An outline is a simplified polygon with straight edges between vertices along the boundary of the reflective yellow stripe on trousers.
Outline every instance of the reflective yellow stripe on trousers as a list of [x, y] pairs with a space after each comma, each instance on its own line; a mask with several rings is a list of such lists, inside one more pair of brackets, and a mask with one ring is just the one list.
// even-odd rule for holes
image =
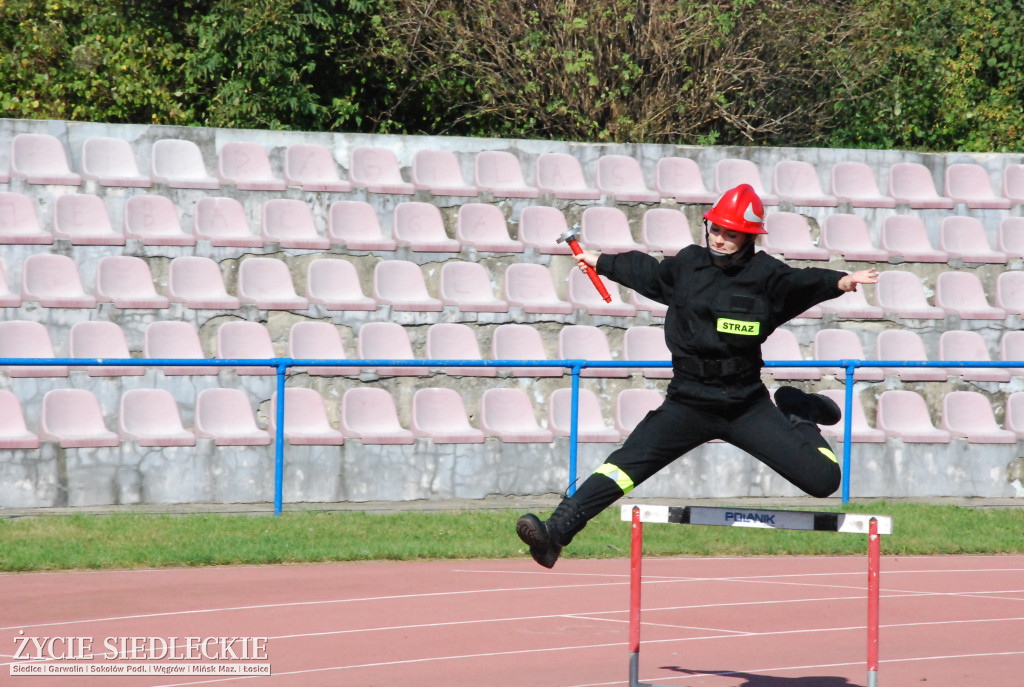
[[599, 474], [604, 475], [615, 481], [617, 485], [625, 494], [632, 490], [635, 486], [632, 480], [626, 473], [616, 466], [606, 462], [595, 470], [595, 474]]

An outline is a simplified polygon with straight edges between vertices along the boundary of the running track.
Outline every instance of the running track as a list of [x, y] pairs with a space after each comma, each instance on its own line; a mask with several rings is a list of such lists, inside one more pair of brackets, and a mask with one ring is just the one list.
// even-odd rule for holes
[[[335, 564], [0, 575], [0, 685], [32, 687], [218, 685], [287, 686], [546, 687], [620, 686], [628, 683], [628, 558], [613, 560], [563, 560], [550, 572], [527, 560]], [[866, 557], [767, 557], [759, 558], [645, 558], [640, 680], [662, 685], [704, 687], [839, 687], [866, 684]], [[883, 557], [879, 685], [1020, 687], [1024, 676], [1024, 556]], [[106, 677], [10, 675], [18, 637], [91, 637], [99, 655], [106, 637], [264, 637], [273, 675], [244, 678], [139, 676]]]

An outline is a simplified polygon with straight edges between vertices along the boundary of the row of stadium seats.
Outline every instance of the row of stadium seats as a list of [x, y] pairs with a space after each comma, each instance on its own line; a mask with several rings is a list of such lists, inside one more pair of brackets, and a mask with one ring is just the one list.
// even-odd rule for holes
[[840, 200], [864, 207], [892, 207], [901, 202], [913, 208], [952, 208], [959, 202], [970, 208], [1006, 208], [1024, 203], [1024, 164], [1009, 165], [1002, 171], [1001, 192], [997, 194], [985, 166], [959, 163], [946, 166], [943, 194], [939, 195], [930, 170], [920, 163], [902, 162], [890, 166], [886, 195], [881, 193], [872, 168], [861, 162], [839, 162], [831, 168], [829, 193], [823, 192], [817, 170], [809, 162], [786, 160], [774, 164], [771, 193], [764, 187], [758, 165], [745, 159], [724, 159], [715, 164], [713, 194], [706, 188], [698, 163], [686, 157], [663, 157], [657, 162], [653, 189], [636, 159], [625, 155], [602, 155], [593, 166], [594, 186], [589, 185], [580, 161], [568, 153], [547, 153], [536, 156], [533, 184], [527, 183], [518, 157], [506, 151], [482, 151], [474, 155], [472, 183], [466, 181], [459, 158], [451, 151], [423, 149], [413, 153], [410, 182], [403, 178], [396, 154], [389, 148], [367, 146], [353, 148], [345, 181], [332, 149], [314, 144], [289, 145], [284, 152], [283, 177], [275, 174], [267, 150], [259, 143], [238, 141], [224, 143], [217, 152], [217, 176], [209, 174], [200, 146], [184, 138], [156, 140], [150, 151], [150, 173], [141, 173], [132, 144], [119, 138], [95, 137], [85, 140], [81, 152], [81, 174], [72, 171], [62, 140], [47, 134], [17, 134], [10, 143], [10, 170], [0, 170], [0, 183], [15, 177], [33, 184], [81, 185], [83, 178], [105, 186], [148, 187], [160, 182], [174, 188], [216, 189], [226, 184], [242, 190], [284, 191], [289, 185], [311, 191], [346, 192], [359, 187], [374, 193], [410, 195], [421, 189], [437, 195], [473, 197], [487, 191], [497, 197], [536, 198], [543, 192], [565, 199], [597, 199], [606, 194], [617, 201], [657, 203], [668, 197], [684, 203], [711, 203], [720, 192], [741, 183], [750, 183], [768, 206], [786, 200], [798, 205], [836, 206]]

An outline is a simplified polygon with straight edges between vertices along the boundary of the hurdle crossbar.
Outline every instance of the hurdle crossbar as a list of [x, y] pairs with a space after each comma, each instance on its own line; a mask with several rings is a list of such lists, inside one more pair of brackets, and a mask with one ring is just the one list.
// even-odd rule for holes
[[824, 512], [719, 507], [642, 505], [626, 504], [621, 507], [621, 520], [632, 522], [631, 551], [631, 577], [629, 627], [629, 687], [659, 687], [652, 684], [639, 682], [642, 538], [643, 522], [738, 527], [761, 529], [818, 531], [864, 534], [868, 536], [867, 678], [869, 687], [877, 687], [879, 636], [879, 610], [880, 534], [892, 534], [892, 520], [890, 516]]

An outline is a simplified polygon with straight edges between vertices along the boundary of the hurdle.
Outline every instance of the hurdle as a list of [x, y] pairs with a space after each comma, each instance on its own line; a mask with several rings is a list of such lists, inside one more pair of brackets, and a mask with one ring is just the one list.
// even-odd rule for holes
[[629, 629], [629, 687], [660, 687], [639, 681], [640, 623], [641, 605], [641, 565], [643, 542], [643, 523], [660, 523], [739, 527], [762, 529], [822, 531], [841, 533], [867, 534], [868, 538], [867, 631], [867, 687], [877, 687], [879, 639], [879, 611], [880, 535], [892, 534], [892, 521], [890, 516], [824, 512], [693, 506], [674, 506], [626, 504], [621, 507], [621, 520], [632, 521]]

